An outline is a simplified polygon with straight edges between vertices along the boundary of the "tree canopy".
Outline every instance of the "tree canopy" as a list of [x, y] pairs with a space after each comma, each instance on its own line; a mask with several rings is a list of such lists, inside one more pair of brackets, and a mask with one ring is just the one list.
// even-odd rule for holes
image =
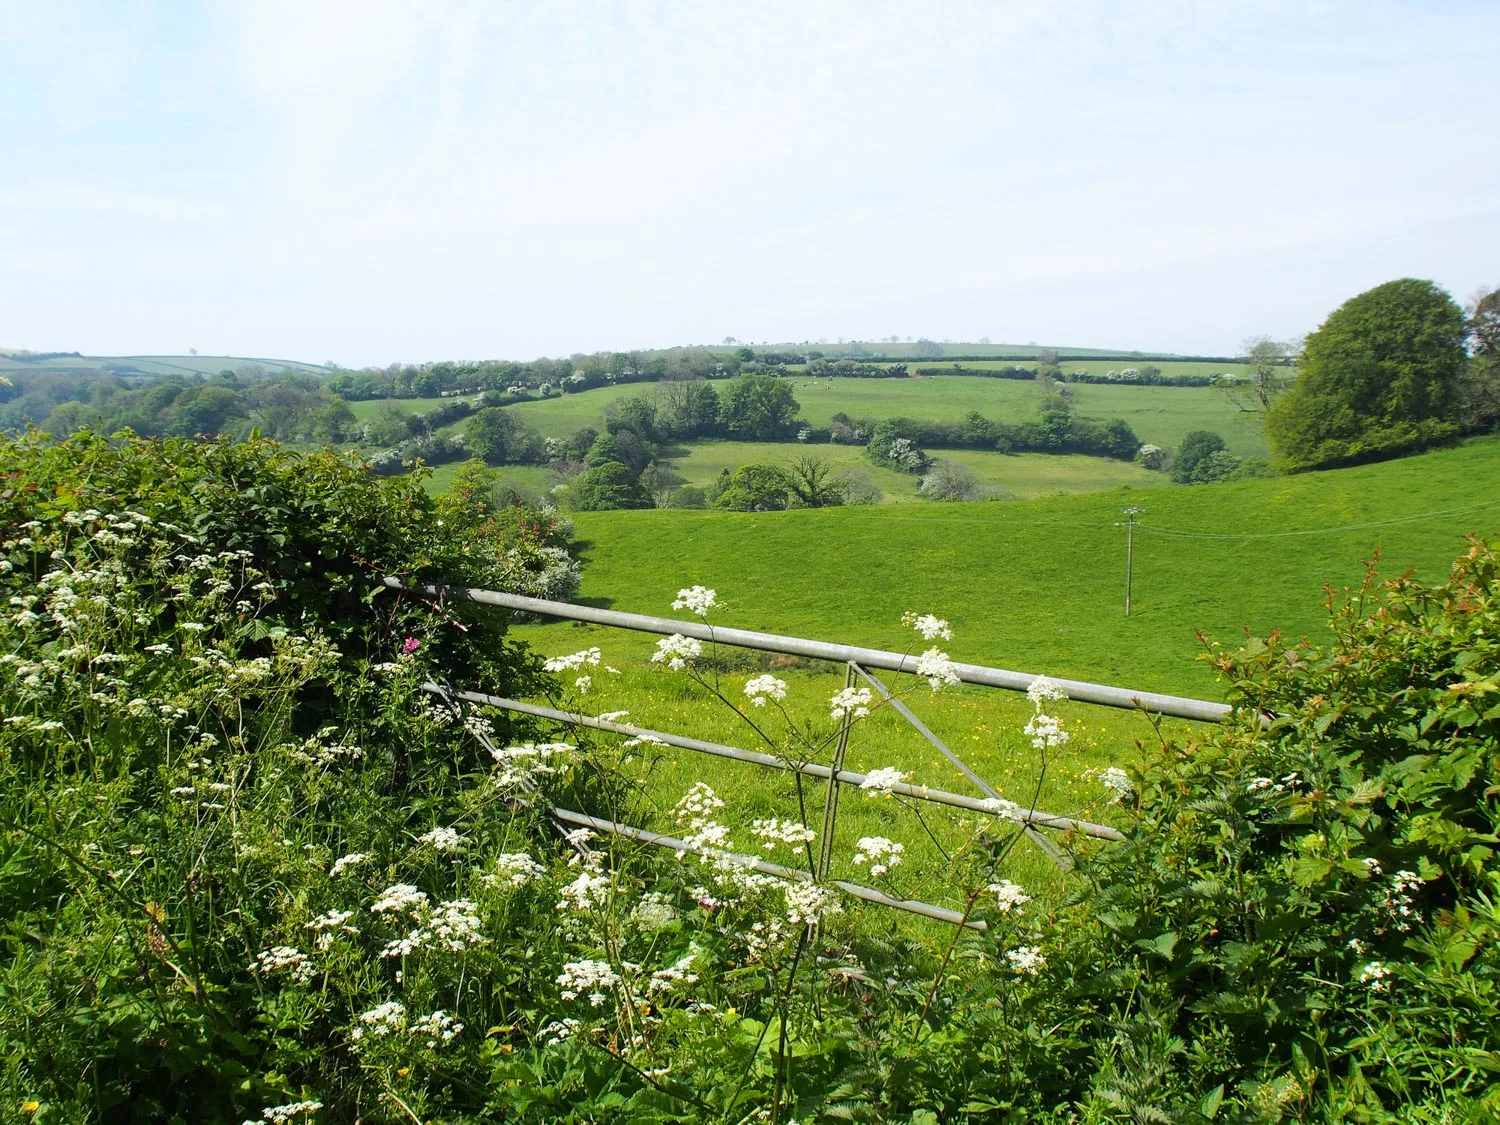
[[1348, 301], [1305, 341], [1296, 382], [1268, 411], [1264, 428], [1279, 467], [1292, 472], [1397, 456], [1458, 432], [1454, 417], [1458, 382], [1465, 364], [1466, 323], [1462, 310], [1444, 290], [1428, 280], [1402, 279], [1378, 286]]

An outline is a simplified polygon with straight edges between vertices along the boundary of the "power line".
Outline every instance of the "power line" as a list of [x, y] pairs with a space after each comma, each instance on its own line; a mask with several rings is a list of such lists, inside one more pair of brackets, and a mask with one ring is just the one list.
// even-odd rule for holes
[[1330, 534], [1398, 525], [1445, 517], [1462, 515], [1500, 509], [1500, 499], [1479, 504], [1414, 514], [1390, 519], [1320, 528], [1256, 533], [1233, 533], [1201, 532], [1142, 523], [1137, 525], [1143, 531], [1171, 537], [1228, 540], [1252, 540]]

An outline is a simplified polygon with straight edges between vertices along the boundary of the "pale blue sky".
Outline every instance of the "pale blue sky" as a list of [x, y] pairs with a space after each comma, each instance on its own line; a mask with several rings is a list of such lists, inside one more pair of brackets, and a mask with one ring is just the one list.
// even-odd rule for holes
[[1253, 333], [1300, 337], [1349, 295], [1398, 276], [1432, 277], [1462, 300], [1481, 284], [1500, 284], [1500, 175], [1493, 73], [1500, 54], [1500, 3], [1063, 0], [965, 3], [506, 3], [429, 0], [243, 0], [185, 3], [0, 0], [0, 346], [110, 353], [199, 351], [371, 364], [441, 358], [513, 357], [701, 342], [910, 336], [1224, 353]]

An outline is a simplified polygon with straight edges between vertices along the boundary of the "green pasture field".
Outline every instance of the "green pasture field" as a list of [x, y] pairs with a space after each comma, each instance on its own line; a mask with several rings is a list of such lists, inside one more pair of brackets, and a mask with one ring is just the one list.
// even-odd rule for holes
[[377, 415], [386, 405], [394, 405], [406, 414], [424, 413], [452, 400], [439, 397], [427, 398], [401, 398], [352, 401], [348, 404], [356, 419], [363, 422]]
[[[1136, 464], [1080, 455], [1024, 454], [1009, 455], [977, 450], [943, 450], [933, 453], [937, 458], [959, 462], [972, 470], [984, 486], [1002, 489], [1015, 498], [1097, 491], [1128, 486], [1132, 488], [1153, 488], [1170, 483], [1164, 474], [1147, 470]], [[885, 504], [919, 501], [920, 478], [873, 465], [861, 447], [827, 444], [804, 446], [785, 443], [761, 443], [706, 440], [677, 446], [686, 452], [670, 459], [671, 466], [692, 484], [706, 485], [722, 473], [753, 462], [784, 466], [805, 453], [825, 459], [836, 468], [867, 473], [883, 491]]]
[[[1378, 550], [1381, 572], [1439, 580], [1470, 532], [1493, 532], [1500, 517], [1500, 439], [1485, 439], [1391, 463], [1270, 480], [1005, 503], [845, 508], [759, 514], [671, 511], [579, 513], [575, 521], [585, 570], [581, 602], [667, 616], [677, 588], [697, 583], [714, 587], [726, 608], [710, 619], [720, 624], [897, 650], [926, 646], [899, 622], [904, 611], [932, 612], [951, 620], [955, 636], [942, 646], [956, 660], [1210, 699], [1223, 696], [1194, 631], [1231, 648], [1278, 628], [1291, 638], [1325, 636], [1324, 584], [1355, 585]], [[1061, 707], [1073, 738], [1041, 779], [1037, 755], [1022, 732], [1031, 705], [1016, 693], [967, 686], [935, 695], [909, 677], [887, 675], [890, 687], [909, 692], [913, 708], [949, 746], [1008, 798], [1060, 814], [1109, 822], [1108, 794], [1083, 771], [1104, 766], [1130, 767], [1158, 737], [1145, 716], [1072, 702]], [[755, 731], [684, 679], [649, 663], [656, 637], [620, 630], [555, 621], [517, 625], [513, 634], [549, 657], [597, 645], [619, 676], [592, 668], [593, 690], [579, 708], [592, 713], [629, 708], [629, 723], [757, 749]], [[840, 855], [860, 835], [886, 835], [907, 845], [912, 865], [896, 874], [915, 880], [904, 892], [937, 901], [945, 861], [928, 831], [947, 847], [964, 835], [972, 819], [926, 805], [927, 828], [898, 803], [846, 791], [840, 810]], [[787, 814], [796, 791], [788, 776], [669, 748], [651, 767], [649, 792], [665, 810], [697, 780], [705, 780], [752, 817]], [[968, 781], [893, 714], [878, 712], [850, 742], [849, 769], [899, 766], [921, 783], [973, 795]], [[824, 703], [844, 682], [837, 667], [731, 651], [721, 679], [725, 696], [742, 699], [743, 679], [768, 669], [789, 682], [788, 708], [831, 729]], [[1144, 506], [1135, 537], [1134, 612], [1122, 615], [1125, 536], [1116, 523], [1126, 502]], [[1050, 861], [1023, 841], [1010, 877], [1036, 888], [1050, 885]], [[1166, 730], [1187, 736], [1192, 725], [1169, 721]], [[761, 724], [774, 738], [780, 719]]]
[[[547, 495], [553, 483], [551, 470], [543, 466], [506, 465], [498, 468], [498, 482], [503, 487], [513, 488], [525, 494]], [[428, 492], [435, 495], [448, 491], [462, 465], [461, 461], [434, 466], [424, 484]]]
[[[973, 410], [995, 420], [1016, 421], [1035, 418], [1042, 391], [1033, 382], [958, 376], [937, 376], [918, 379], [814, 379], [802, 374], [789, 377], [802, 416], [815, 426], [825, 426], [834, 413], [843, 412], [855, 418], [878, 419], [901, 416], [927, 420], [960, 420]], [[1193, 429], [1210, 429], [1223, 435], [1230, 450], [1240, 456], [1264, 456], [1267, 448], [1256, 427], [1216, 388], [1191, 388], [1097, 385], [1078, 384], [1070, 388], [1078, 416], [1103, 421], [1118, 417], [1128, 422], [1143, 441], [1171, 448]], [[594, 389], [553, 399], [518, 404], [507, 408], [548, 437], [565, 438], [582, 426], [600, 424], [607, 404], [622, 396], [653, 393], [653, 384], [627, 384]]]

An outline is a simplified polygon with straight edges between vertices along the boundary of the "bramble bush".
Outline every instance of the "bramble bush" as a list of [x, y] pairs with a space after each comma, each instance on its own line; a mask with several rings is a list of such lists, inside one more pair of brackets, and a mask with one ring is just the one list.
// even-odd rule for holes
[[[598, 648], [539, 661], [504, 639], [501, 614], [380, 590], [380, 573], [514, 589], [513, 534], [561, 534], [462, 494], [441, 502], [331, 455], [295, 456], [266, 443], [143, 442], [82, 436], [57, 445], [34, 437], [0, 445], [0, 583], [8, 603], [0, 623], [0, 917], [0, 1104], [7, 1119], [45, 1121], [341, 1122], [620, 1121], [1494, 1121], [1497, 748], [1500, 684], [1495, 551], [1477, 540], [1436, 589], [1404, 578], [1331, 600], [1331, 643], [1255, 641], [1236, 654], [1212, 650], [1236, 708], [1231, 720], [1181, 742], [1146, 734], [1139, 764], [1102, 772], [1124, 843], [1061, 838], [1072, 866], [1070, 897], [1047, 904], [1005, 877], [1023, 809], [998, 799], [949, 853], [950, 888], [985, 930], [900, 928], [817, 877], [821, 829], [806, 810], [741, 826], [708, 786], [660, 794], [647, 785], [658, 748], [648, 738], [509, 726], [421, 690], [451, 672], [495, 691], [581, 708], [612, 672]], [[730, 683], [692, 637], [658, 644], [661, 671], [737, 710], [766, 750], [788, 762], [829, 760], [840, 729], [881, 706], [867, 688], [843, 688], [818, 722], [793, 718], [787, 684], [768, 672]], [[689, 841], [688, 857], [553, 826], [553, 804], [670, 832]], [[853, 860], [875, 886], [903, 895], [900, 842], [865, 836]], [[1025, 735], [1051, 761], [1068, 735], [1041, 680]], [[909, 801], [908, 779], [892, 769], [871, 771], [862, 800]], [[936, 644], [917, 657], [930, 689], [953, 682], [952, 667]], [[746, 863], [745, 849], [806, 872], [802, 881], [776, 880]], [[708, 619], [715, 594], [695, 586], [673, 607]], [[908, 621], [926, 643], [947, 638], [947, 623], [927, 614]]]

